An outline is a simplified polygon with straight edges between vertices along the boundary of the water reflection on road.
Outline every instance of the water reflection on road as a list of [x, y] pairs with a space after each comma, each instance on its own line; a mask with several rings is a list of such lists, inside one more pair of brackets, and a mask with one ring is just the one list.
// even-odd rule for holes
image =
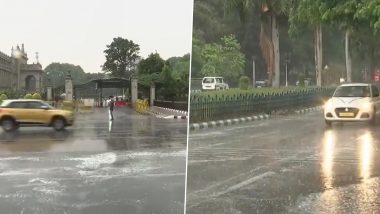
[[126, 115], [121, 112], [115, 112], [115, 121], [108, 121], [103, 111], [100, 111], [95, 114], [82, 115], [78, 115], [74, 126], [67, 128], [67, 130], [58, 132], [48, 128], [31, 127], [23, 128], [14, 132], [6, 132], [0, 131], [0, 152], [46, 152], [50, 151], [54, 152], [79, 151], [96, 151], [119, 150], [128, 150], [142, 148], [152, 148], [167, 147], [184, 148], [186, 143], [186, 121], [168, 121], [162, 120], [152, 117], [135, 114]]
[[[360, 130], [360, 134], [354, 136], [356, 140], [354, 144], [347, 141], [347, 133], [352, 127], [348, 126], [347, 129], [329, 129], [324, 132], [324, 136], [322, 141], [321, 160], [321, 170], [322, 184], [325, 190], [318, 199], [308, 204], [312, 207], [313, 212], [318, 213], [346, 213], [348, 209], [352, 213], [375, 213], [378, 207], [369, 205], [379, 197], [377, 192], [379, 187], [378, 181], [371, 179], [376, 175], [374, 166], [376, 162], [376, 154], [377, 146], [375, 146], [374, 133], [370, 128], [365, 128]], [[345, 174], [342, 169], [349, 169], [350, 175]], [[355, 133], [352, 130], [351, 134]], [[350, 181], [343, 181], [341, 179]]]
[[186, 121], [164, 120], [147, 115], [137, 114], [129, 109], [120, 110], [116, 109], [114, 113], [115, 121], [109, 121], [106, 109], [102, 109], [90, 114], [80, 114], [76, 116], [75, 125], [64, 131], [56, 132], [50, 128], [24, 127], [14, 132], [0, 132], [0, 200], [1, 213], [106, 213], [179, 213], [183, 211], [185, 185], [186, 157]]

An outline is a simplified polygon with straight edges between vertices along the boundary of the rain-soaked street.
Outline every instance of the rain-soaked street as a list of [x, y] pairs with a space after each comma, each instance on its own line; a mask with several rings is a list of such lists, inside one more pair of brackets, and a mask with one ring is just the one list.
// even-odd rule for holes
[[379, 150], [380, 138], [380, 121], [374, 128], [364, 123], [334, 124], [331, 129], [325, 128], [322, 112], [299, 115], [284, 116], [272, 119], [207, 130], [190, 132], [189, 145], [189, 152], [187, 198], [187, 214], [206, 213], [309, 213], [380, 213], [380, 154]]
[[22, 128], [14, 133], [6, 133], [0, 130], [0, 213], [89, 213], [94, 214], [99, 213], [183, 213], [184, 200], [186, 161], [186, 120], [166, 120], [147, 115], [140, 115], [129, 109], [116, 109], [114, 113], [115, 119], [112, 123], [108, 121], [108, 115], [106, 109], [96, 109], [95, 113], [83, 113], [76, 116], [75, 126], [69, 128], [63, 132], [56, 132], [49, 128]]

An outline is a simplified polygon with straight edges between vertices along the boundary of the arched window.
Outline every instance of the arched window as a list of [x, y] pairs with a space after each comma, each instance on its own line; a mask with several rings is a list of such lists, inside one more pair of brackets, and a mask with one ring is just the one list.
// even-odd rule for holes
[[36, 78], [32, 75], [28, 75], [25, 79], [25, 89], [28, 91], [35, 91], [36, 89]]

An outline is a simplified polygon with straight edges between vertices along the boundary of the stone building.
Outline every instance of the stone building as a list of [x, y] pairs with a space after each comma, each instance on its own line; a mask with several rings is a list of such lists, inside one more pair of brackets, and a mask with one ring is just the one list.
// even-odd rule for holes
[[21, 48], [17, 45], [15, 50], [12, 46], [11, 56], [5, 54], [0, 51], [0, 89], [11, 89], [20, 91], [35, 92], [43, 92], [43, 78], [44, 72], [41, 65], [38, 61], [38, 55], [36, 55], [36, 63], [30, 64], [27, 63], [28, 61], [27, 53], [25, 51], [23, 43]]

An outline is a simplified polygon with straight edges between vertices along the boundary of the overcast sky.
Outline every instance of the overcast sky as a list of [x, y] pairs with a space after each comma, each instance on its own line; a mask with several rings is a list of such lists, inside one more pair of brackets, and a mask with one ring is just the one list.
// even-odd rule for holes
[[192, 16], [193, 0], [16, 0], [0, 0], [0, 51], [10, 56], [12, 46], [24, 43], [29, 59], [29, 63], [35, 62], [35, 52], [39, 52], [39, 60], [44, 69], [48, 64], [53, 62], [70, 63], [81, 66], [85, 72], [102, 72], [100, 67], [105, 61], [104, 51], [107, 45], [111, 43], [113, 38], [119, 36], [131, 40], [140, 45], [140, 55], [145, 58], [149, 53], [157, 51], [164, 59], [174, 56], [181, 56], [191, 51]]

